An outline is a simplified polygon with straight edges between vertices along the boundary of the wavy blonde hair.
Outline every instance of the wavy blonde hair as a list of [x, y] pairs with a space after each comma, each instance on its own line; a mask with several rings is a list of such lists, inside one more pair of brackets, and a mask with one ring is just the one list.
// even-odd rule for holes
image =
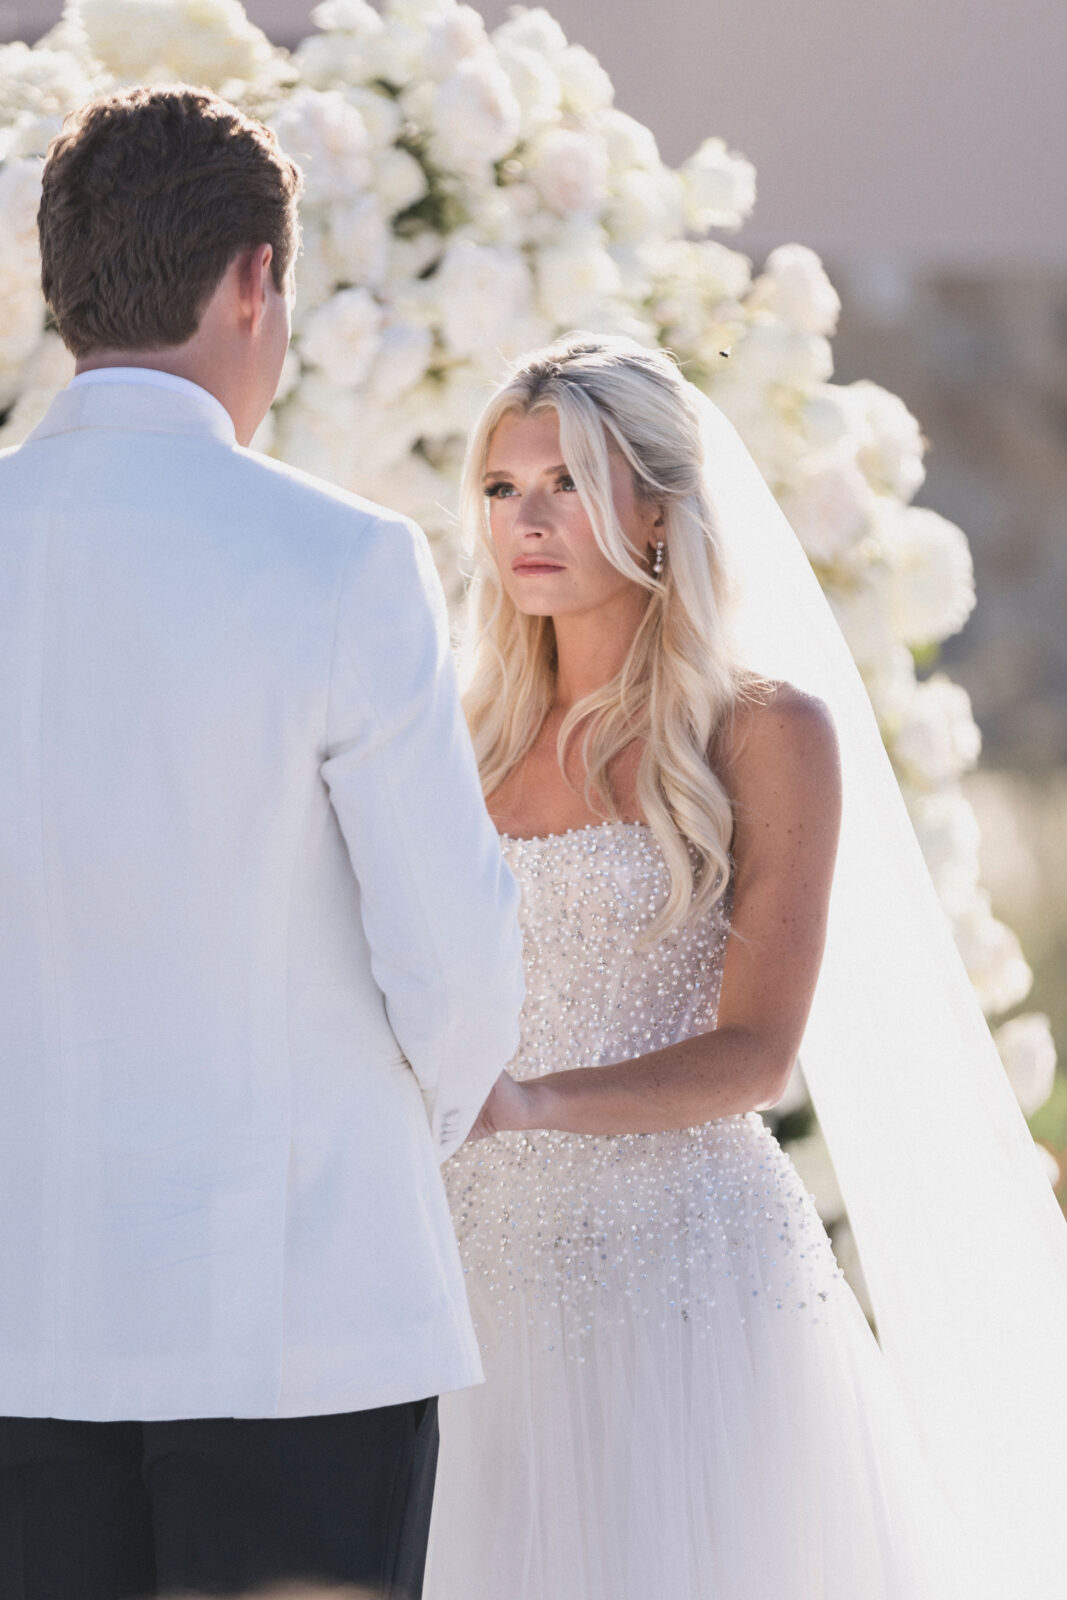
[[[562, 452], [602, 554], [616, 569], [648, 592], [647, 606], [622, 668], [611, 680], [573, 705], [559, 729], [560, 768], [576, 739], [586, 771], [585, 797], [592, 810], [596, 796], [610, 821], [619, 817], [610, 775], [612, 764], [635, 739], [644, 742], [637, 778], [637, 800], [662, 849], [669, 872], [669, 895], [645, 938], [650, 943], [716, 904], [728, 886], [734, 817], [730, 799], [710, 762], [739, 702], [763, 695], [770, 685], [739, 665], [728, 629], [733, 595], [705, 485], [700, 419], [688, 385], [671, 356], [624, 338], [573, 334], [521, 361], [484, 408], [471, 436], [461, 486], [460, 519], [472, 565], [465, 653], [467, 687], [464, 702], [485, 793], [488, 797], [530, 749], [554, 699], [557, 661], [553, 619], [522, 614], [503, 589], [491, 538], [483, 480], [491, 437], [504, 416], [557, 413]], [[662, 517], [666, 567], [658, 580], [632, 552], [617, 516], [609, 476], [612, 450], [628, 462], [639, 495], [656, 505]]]

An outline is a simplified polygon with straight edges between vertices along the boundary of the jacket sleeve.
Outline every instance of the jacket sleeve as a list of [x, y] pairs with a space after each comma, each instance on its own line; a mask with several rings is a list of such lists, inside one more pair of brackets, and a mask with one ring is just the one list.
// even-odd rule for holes
[[444, 597], [424, 534], [407, 521], [371, 520], [358, 536], [340, 594], [322, 769], [360, 888], [363, 921], [376, 981], [384, 996], [389, 1023], [421, 1087], [440, 1161], [462, 1144], [495, 1080], [516, 1051], [523, 986], [517, 886], [503, 859], [498, 836], [486, 810], [456, 682]]

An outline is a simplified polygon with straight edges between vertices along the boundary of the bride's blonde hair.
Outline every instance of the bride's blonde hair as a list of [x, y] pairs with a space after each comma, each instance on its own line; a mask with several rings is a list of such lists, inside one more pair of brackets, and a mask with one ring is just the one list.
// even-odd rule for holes
[[[733, 598], [705, 485], [700, 420], [689, 385], [668, 353], [644, 348], [628, 338], [574, 334], [524, 359], [486, 405], [473, 431], [463, 473], [459, 518], [473, 562], [466, 645], [466, 711], [486, 796], [491, 794], [529, 750], [553, 702], [557, 663], [553, 619], [522, 614], [503, 589], [493, 548], [483, 481], [490, 440], [504, 416], [557, 413], [563, 457], [604, 556], [618, 571], [648, 591], [648, 605], [619, 674], [571, 707], [559, 732], [560, 769], [573, 739], [578, 738], [587, 776], [584, 795], [592, 810], [596, 795], [611, 820], [619, 817], [610, 779], [611, 764], [634, 739], [644, 742], [637, 778], [637, 800], [662, 849], [669, 872], [669, 894], [647, 937], [650, 942], [715, 905], [728, 886], [733, 819], [731, 800], [709, 762], [739, 700], [760, 696], [768, 685], [739, 665], [731, 644], [727, 622]], [[659, 508], [666, 559], [659, 579], [629, 548], [612, 497], [609, 454], [613, 449], [630, 465], [638, 494]]]

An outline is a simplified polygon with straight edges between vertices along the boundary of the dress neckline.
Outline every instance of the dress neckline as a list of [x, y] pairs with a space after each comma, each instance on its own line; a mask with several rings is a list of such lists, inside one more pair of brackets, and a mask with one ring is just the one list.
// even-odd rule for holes
[[651, 832], [650, 824], [642, 821], [627, 821], [619, 819], [606, 819], [600, 822], [594, 822], [554, 832], [524, 836], [500, 831], [499, 836], [502, 842], [521, 844], [545, 843], [579, 836], [608, 829], [637, 829]]

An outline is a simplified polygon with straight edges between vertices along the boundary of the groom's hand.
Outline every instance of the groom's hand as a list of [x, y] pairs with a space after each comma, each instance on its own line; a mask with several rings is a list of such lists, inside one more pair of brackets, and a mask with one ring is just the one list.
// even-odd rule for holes
[[522, 1130], [530, 1126], [525, 1085], [515, 1081], [507, 1072], [503, 1072], [494, 1085], [468, 1137], [467, 1143], [504, 1131]]

